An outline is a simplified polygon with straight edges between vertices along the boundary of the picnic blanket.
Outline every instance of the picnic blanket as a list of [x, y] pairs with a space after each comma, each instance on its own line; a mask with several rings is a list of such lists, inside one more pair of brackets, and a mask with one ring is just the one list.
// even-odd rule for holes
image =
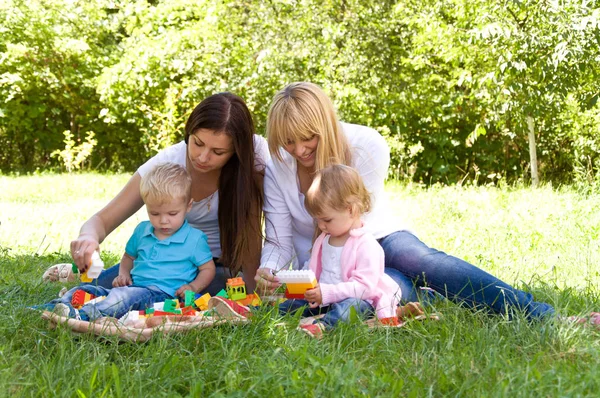
[[[184, 333], [194, 329], [207, 328], [226, 323], [236, 325], [248, 323], [251, 319], [245, 318], [238, 318], [224, 317], [210, 310], [198, 312], [196, 316], [187, 315], [154, 316], [147, 318], [141, 318], [133, 322], [120, 322], [115, 318], [102, 318], [92, 322], [84, 321], [63, 316], [45, 310], [42, 314], [42, 318], [48, 320], [50, 328], [55, 328], [60, 325], [70, 328], [73, 333], [90, 334], [98, 336], [115, 336], [122, 340], [134, 342], [146, 342], [155, 334]], [[439, 316], [435, 314], [425, 315], [420, 307], [412, 302], [402, 308], [418, 308], [411, 311], [410, 315], [399, 319], [397, 324], [383, 324], [374, 317], [363, 322], [370, 328], [396, 328], [403, 327], [408, 322], [414, 320], [439, 320]], [[324, 315], [302, 318], [299, 324], [308, 324]]]
[[70, 328], [73, 333], [85, 333], [100, 336], [116, 336], [122, 340], [134, 342], [146, 342], [155, 334], [160, 333], [160, 334], [183, 333], [193, 329], [209, 328], [223, 323], [236, 324], [242, 324], [248, 322], [248, 319], [224, 319], [202, 314], [197, 316], [156, 316], [141, 319], [132, 324], [120, 324], [116, 318], [102, 318], [93, 322], [84, 321], [62, 316], [45, 310], [42, 314], [42, 318], [49, 321], [49, 326], [52, 328], [62, 325]]

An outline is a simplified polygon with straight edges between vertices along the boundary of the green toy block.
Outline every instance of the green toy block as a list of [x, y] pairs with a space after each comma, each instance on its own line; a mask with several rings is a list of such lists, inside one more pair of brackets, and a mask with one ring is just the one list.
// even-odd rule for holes
[[74, 264], [72, 264], [72, 272], [75, 274], [77, 274], [79, 271], [76, 265]]
[[189, 290], [185, 292], [185, 302], [184, 307], [192, 306], [195, 300], [195, 293], [192, 291]]
[[216, 296], [225, 298], [229, 298], [229, 297], [225, 289], [221, 289], [221, 291], [216, 294]]
[[148, 315], [153, 314], [155, 312], [154, 308], [148, 308], [145, 310], [145, 314]]
[[177, 309], [178, 300], [168, 299], [166, 301], [165, 299], [163, 310], [164, 312], [168, 312], [175, 313], [176, 307]]

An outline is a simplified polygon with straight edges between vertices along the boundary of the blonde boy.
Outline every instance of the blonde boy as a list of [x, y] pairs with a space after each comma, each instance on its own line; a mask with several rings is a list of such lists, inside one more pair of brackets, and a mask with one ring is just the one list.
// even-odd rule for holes
[[[186, 220], [186, 215], [192, 207], [191, 190], [191, 179], [185, 168], [173, 163], [165, 163], [157, 166], [142, 178], [140, 192], [146, 206], [149, 221], [140, 222], [127, 244], [119, 268], [119, 275], [113, 282], [113, 290], [90, 284], [76, 287], [55, 302], [55, 311], [84, 320], [93, 320], [104, 316], [119, 317], [131, 310], [144, 310], [155, 302], [159, 302], [179, 296], [183, 296], [187, 290], [198, 292], [208, 286], [215, 274], [215, 267], [206, 236], [203, 232], [191, 227]], [[96, 304], [85, 305], [78, 311], [71, 306], [70, 299], [73, 293], [79, 288], [96, 296], [108, 296]]]

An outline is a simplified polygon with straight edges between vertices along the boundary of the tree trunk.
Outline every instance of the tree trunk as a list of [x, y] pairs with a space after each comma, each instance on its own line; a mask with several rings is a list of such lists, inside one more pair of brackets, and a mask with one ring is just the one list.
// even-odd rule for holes
[[530, 159], [531, 171], [532, 183], [533, 187], [537, 187], [539, 183], [537, 160], [536, 145], [535, 138], [534, 125], [534, 121], [531, 116], [527, 116], [528, 134], [529, 147]]

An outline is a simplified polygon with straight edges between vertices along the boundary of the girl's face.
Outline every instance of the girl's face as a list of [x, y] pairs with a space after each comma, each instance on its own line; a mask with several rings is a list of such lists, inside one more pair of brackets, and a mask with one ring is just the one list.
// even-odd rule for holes
[[316, 217], [319, 229], [335, 238], [338, 237], [342, 237], [348, 234], [350, 230], [357, 227], [357, 220], [360, 221], [359, 217], [354, 217], [350, 208], [343, 210], [338, 210], [327, 207], [324, 212]]
[[319, 141], [319, 136], [315, 135], [312, 138], [304, 140], [293, 141], [289, 141], [285, 144], [284, 149], [297, 160], [297, 162], [306, 168], [310, 169], [314, 167], [316, 158], [316, 153]]
[[219, 170], [227, 163], [234, 153], [233, 145], [231, 137], [224, 133], [216, 133], [212, 130], [208, 129], [199, 129], [189, 136], [187, 149], [189, 161], [193, 169], [201, 173], [207, 173], [211, 171]]

